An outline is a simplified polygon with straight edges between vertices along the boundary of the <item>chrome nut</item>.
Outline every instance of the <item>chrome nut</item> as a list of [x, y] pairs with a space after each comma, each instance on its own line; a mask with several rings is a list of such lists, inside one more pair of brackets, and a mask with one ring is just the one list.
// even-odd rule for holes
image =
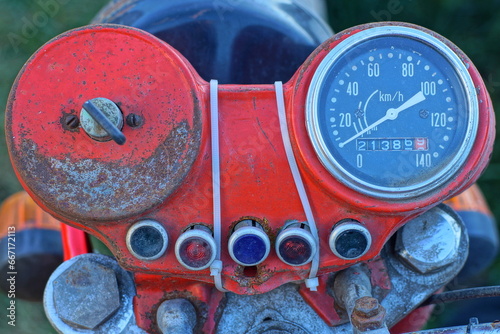
[[424, 274], [436, 271], [450, 264], [456, 260], [463, 231], [459, 223], [460, 217], [451, 209], [443, 205], [434, 208], [410, 221], [398, 231], [395, 248], [398, 255], [402, 261], [411, 268], [419, 273]]

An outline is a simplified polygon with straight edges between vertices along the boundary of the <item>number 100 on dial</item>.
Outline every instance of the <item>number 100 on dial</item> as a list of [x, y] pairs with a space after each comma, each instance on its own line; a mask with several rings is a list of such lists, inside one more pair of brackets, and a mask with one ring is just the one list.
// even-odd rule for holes
[[353, 34], [335, 46], [323, 60], [316, 71], [309, 89], [306, 107], [306, 125], [315, 150], [321, 162], [337, 179], [356, 190], [375, 197], [394, 198], [418, 196], [447, 182], [463, 163], [472, 145], [477, 128], [478, 108], [472, 80], [460, 58], [442, 41], [422, 30], [401, 26], [380, 26]]

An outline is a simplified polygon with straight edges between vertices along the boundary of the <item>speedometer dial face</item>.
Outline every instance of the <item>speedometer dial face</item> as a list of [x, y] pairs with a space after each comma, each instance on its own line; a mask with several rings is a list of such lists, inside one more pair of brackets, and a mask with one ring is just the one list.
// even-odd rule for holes
[[463, 164], [471, 148], [477, 128], [478, 110], [477, 100], [472, 81], [463, 63], [451, 49], [438, 39], [422, 31], [407, 27], [385, 26], [370, 29], [354, 34], [336, 46], [320, 64], [313, 78], [308, 94], [306, 113], [308, 131], [317, 154], [323, 164], [337, 179], [358, 191], [372, 196], [396, 199], [414, 197], [430, 191], [448, 182]]

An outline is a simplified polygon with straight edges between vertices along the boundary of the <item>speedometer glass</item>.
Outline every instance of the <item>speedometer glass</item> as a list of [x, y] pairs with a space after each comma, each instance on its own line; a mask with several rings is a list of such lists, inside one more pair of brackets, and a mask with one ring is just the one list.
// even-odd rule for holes
[[306, 119], [309, 135], [319, 159], [332, 175], [348, 186], [368, 195], [385, 198], [411, 198], [433, 190], [450, 181], [464, 163], [471, 149], [477, 128], [478, 104], [473, 84], [464, 64], [452, 50], [439, 39], [423, 31], [401, 26], [384, 26], [369, 29], [353, 34], [333, 48], [320, 64], [314, 75], [308, 94], [306, 109]]

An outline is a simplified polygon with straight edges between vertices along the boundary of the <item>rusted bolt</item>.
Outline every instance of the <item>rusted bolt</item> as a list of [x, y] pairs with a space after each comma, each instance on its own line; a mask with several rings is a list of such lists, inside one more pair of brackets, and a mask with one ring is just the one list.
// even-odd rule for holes
[[128, 126], [133, 127], [137, 127], [141, 125], [142, 125], [142, 117], [136, 114], [132, 114], [134, 113], [130, 114], [126, 117], [126, 122]]
[[355, 309], [352, 311], [354, 312], [360, 316], [366, 317], [366, 318], [375, 316], [378, 312], [381, 305], [379, 304], [377, 299], [370, 297], [363, 297], [355, 301]]
[[63, 121], [65, 125], [66, 128], [70, 130], [75, 129], [80, 125], [80, 122], [77, 116], [75, 115], [66, 115]]
[[351, 323], [357, 330], [362, 332], [365, 331], [383, 328], [385, 325], [385, 319], [386, 311], [384, 307], [378, 302], [378, 300], [372, 297], [365, 296], [360, 298], [355, 301], [355, 305], [351, 317]]
[[161, 333], [178, 334], [185, 334], [192, 333], [196, 324], [197, 315], [194, 307], [187, 299], [175, 299], [171, 300], [167, 300], [162, 303], [158, 309], [157, 314], [157, 323]]
[[96, 262], [86, 259], [81, 259], [73, 264], [52, 282], [53, 288], [54, 307], [61, 320], [74, 328], [87, 329], [93, 330], [111, 317], [120, 308], [120, 296], [116, 276], [114, 270]]

